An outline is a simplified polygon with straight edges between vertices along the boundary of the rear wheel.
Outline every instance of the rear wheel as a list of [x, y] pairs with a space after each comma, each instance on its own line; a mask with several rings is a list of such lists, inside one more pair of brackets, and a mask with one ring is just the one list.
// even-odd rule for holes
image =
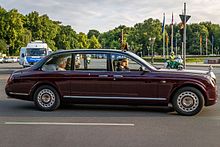
[[60, 105], [60, 98], [58, 93], [53, 87], [46, 85], [44, 86], [42, 86], [38, 88], [34, 94], [34, 102], [36, 106], [39, 110], [47, 111], [51, 111], [57, 109]]
[[193, 87], [185, 87], [180, 89], [175, 93], [175, 94], [172, 100], [173, 108], [174, 106], [175, 111], [182, 115], [190, 116], [195, 115], [200, 112], [202, 108], [204, 105], [204, 97], [202, 93], [197, 89]]

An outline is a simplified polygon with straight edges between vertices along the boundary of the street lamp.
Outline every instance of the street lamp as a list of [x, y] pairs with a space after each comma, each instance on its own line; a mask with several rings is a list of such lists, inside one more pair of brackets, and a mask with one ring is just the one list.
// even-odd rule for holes
[[149, 40], [151, 44], [152, 55], [151, 53], [152, 56], [151, 59], [151, 63], [154, 63], [154, 44], [156, 37], [150, 37]]

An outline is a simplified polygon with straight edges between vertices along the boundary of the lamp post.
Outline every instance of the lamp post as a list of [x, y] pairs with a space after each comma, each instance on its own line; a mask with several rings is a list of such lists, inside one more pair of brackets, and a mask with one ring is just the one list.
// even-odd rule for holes
[[186, 67], [186, 24], [189, 19], [191, 16], [190, 15], [186, 15], [186, 3], [184, 3], [184, 11], [182, 15], [179, 15], [184, 26], [183, 39], [183, 45], [182, 43], [183, 47], [183, 52], [182, 50], [183, 54], [183, 58], [184, 70]]
[[151, 63], [154, 63], [154, 44], [156, 37], [150, 37], [149, 40], [151, 44], [151, 50], [152, 52], [151, 57], [152, 55], [151, 59]]

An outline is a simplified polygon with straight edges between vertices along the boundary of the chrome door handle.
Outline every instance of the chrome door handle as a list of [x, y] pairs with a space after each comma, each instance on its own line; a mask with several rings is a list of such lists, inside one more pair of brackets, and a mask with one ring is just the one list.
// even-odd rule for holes
[[122, 78], [124, 76], [122, 75], [113, 75], [114, 78]]
[[163, 80], [159, 82], [165, 84], [166, 82], [167, 81]]
[[100, 78], [104, 78], [108, 77], [108, 75], [99, 75]]

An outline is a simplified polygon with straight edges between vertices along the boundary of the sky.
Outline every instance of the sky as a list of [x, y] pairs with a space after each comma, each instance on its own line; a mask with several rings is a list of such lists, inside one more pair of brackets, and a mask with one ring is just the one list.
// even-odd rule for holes
[[87, 33], [91, 29], [95, 29], [104, 32], [115, 28], [120, 25], [133, 26], [137, 23], [140, 23], [149, 18], [159, 19], [162, 22], [164, 12], [166, 15], [166, 24], [170, 24], [171, 22], [172, 11], [174, 15], [174, 22], [180, 23], [179, 13], [180, 15], [183, 10], [183, 3], [186, 2], [187, 4], [187, 14], [192, 15], [188, 23], [197, 23], [203, 21], [209, 21], [220, 24], [220, 0], [36, 0], [0, 0], [0, 6], [6, 9], [6, 10], [10, 10], [14, 8], [24, 15], [36, 10], [41, 15], [46, 14], [53, 20], [60, 21], [64, 25], [71, 25], [74, 30], [78, 32], [82, 32]]

